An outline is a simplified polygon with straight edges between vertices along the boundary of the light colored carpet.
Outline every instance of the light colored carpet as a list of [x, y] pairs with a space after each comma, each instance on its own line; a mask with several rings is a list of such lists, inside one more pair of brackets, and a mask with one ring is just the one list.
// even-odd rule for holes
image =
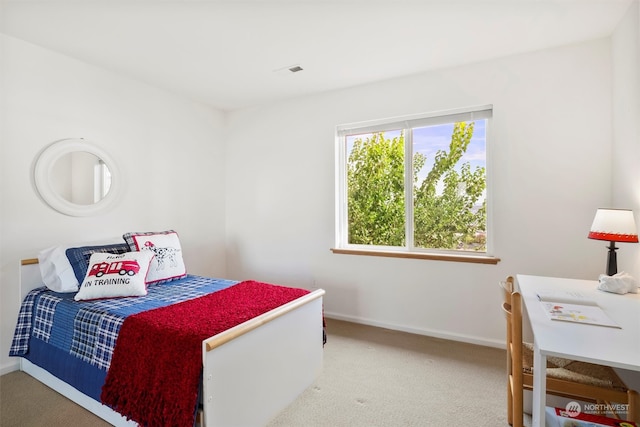
[[25, 373], [16, 371], [0, 377], [0, 427], [43, 427], [47, 426], [54, 427], [106, 427], [111, 425], [102, 420], [36, 380]]
[[[322, 373], [316, 382], [285, 410], [269, 423], [269, 427], [337, 427], [454, 426], [495, 427], [506, 426], [505, 354], [502, 350], [449, 341], [327, 319], [328, 341], [324, 350], [324, 364]], [[84, 426], [100, 427], [109, 425], [22, 372], [14, 372], [0, 377], [0, 426], [5, 427], [55, 427]]]
[[491, 427], [506, 426], [506, 354], [503, 350], [466, 344], [338, 321], [330, 321], [328, 328], [329, 341], [325, 347], [323, 372], [315, 384], [270, 423], [268, 427], [299, 426], [482, 426]]

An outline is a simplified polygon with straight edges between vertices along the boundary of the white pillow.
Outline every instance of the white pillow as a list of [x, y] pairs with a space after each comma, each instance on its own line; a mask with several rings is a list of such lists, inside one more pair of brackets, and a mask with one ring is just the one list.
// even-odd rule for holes
[[142, 251], [140, 252], [129, 252], [122, 254], [96, 253], [91, 255], [87, 272], [79, 291], [73, 298], [77, 301], [119, 297], [142, 296], [147, 294], [146, 279], [154, 253], [150, 251]]
[[79, 284], [71, 264], [66, 256], [66, 252], [67, 246], [55, 246], [43, 250], [38, 254], [39, 266], [43, 281], [46, 287], [53, 291], [63, 293], [74, 292], [78, 291]]

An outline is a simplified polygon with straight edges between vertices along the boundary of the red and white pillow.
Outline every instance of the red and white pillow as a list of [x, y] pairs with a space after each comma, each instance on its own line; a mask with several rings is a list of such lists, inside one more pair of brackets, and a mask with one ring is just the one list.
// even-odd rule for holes
[[142, 296], [147, 294], [146, 281], [150, 266], [154, 253], [150, 251], [143, 251], [139, 252], [129, 252], [121, 254], [95, 253], [91, 255], [87, 272], [78, 292], [73, 298], [77, 301], [119, 297]]
[[158, 232], [135, 232], [123, 234], [123, 237], [129, 246], [130, 251], [150, 252], [156, 255], [152, 259], [147, 280], [147, 284], [154, 284], [166, 282], [179, 279], [187, 276], [186, 267], [183, 260], [182, 251], [178, 234], [173, 230]]

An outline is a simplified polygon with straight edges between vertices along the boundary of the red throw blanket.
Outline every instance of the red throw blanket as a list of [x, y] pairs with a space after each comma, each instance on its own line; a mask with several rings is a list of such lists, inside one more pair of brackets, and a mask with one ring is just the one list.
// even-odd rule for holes
[[205, 296], [166, 307], [151, 310], [127, 317], [120, 328], [110, 367], [101, 394], [101, 401], [126, 417], [148, 427], [165, 426], [180, 427], [193, 426], [202, 366], [202, 341], [221, 332], [309, 293], [307, 290], [278, 286], [252, 281], [246, 281]]

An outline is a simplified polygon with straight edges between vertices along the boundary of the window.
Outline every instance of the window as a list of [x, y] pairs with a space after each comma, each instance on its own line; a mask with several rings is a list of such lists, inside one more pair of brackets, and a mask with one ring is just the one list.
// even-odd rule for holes
[[486, 141], [488, 122], [492, 115], [492, 106], [474, 108], [341, 126], [337, 128], [337, 242], [338, 249], [415, 252], [438, 252], [473, 255], [487, 255], [487, 156]]

